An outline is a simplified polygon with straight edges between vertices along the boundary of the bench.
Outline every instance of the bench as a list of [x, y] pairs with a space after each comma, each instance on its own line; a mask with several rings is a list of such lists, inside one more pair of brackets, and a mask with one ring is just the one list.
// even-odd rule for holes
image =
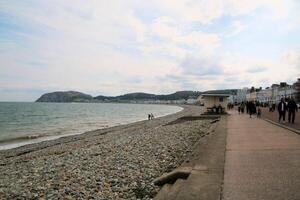
[[219, 107], [207, 107], [207, 113], [215, 113], [220, 114], [224, 113], [225, 109], [224, 107], [221, 107], [221, 111]]

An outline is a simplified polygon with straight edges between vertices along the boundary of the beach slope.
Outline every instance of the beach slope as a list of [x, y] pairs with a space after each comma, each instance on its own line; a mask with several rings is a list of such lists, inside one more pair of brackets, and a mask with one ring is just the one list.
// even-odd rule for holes
[[153, 180], [164, 173], [172, 170], [181, 164], [184, 159], [192, 150], [194, 144], [210, 130], [210, 120], [185, 120], [181, 121], [176, 119], [185, 116], [196, 116], [201, 114], [201, 108], [197, 106], [184, 106], [183, 111], [149, 121], [143, 121], [115, 127], [88, 132], [80, 135], [65, 137], [54, 140], [28, 145], [14, 149], [0, 151], [0, 199], [149, 199], [154, 197], [159, 188], [153, 185]]

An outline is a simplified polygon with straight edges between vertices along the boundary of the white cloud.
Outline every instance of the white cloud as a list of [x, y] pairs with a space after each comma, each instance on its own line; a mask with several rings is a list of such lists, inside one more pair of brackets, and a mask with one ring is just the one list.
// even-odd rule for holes
[[284, 64], [285, 63], [289, 64], [290, 66], [298, 68], [300, 71], [300, 52], [298, 52], [294, 50], [291, 50], [286, 52], [282, 55], [281, 60]]
[[223, 0], [198, 1], [194, 0], [183, 0], [179, 1], [167, 0], [162, 1], [156, 1], [157, 7], [158, 7], [171, 16], [176, 16], [187, 21], [198, 21], [204, 24], [212, 23], [213, 21], [226, 15], [233, 16], [245, 15], [249, 14], [257, 9], [262, 7], [266, 7], [270, 9], [274, 17], [286, 17], [288, 14], [293, 2], [292, 0], [283, 1], [279, 0]]
[[[174, 1], [168, 0], [160, 1], [156, 0], [151, 2], [147, 1], [119, 0], [108, 1], [100, 0], [55, 0], [51, 1], [18, 1], [0, 2], [0, 11], [9, 16], [10, 22], [13, 26], [5, 35], [14, 35], [8, 41], [0, 40], [0, 87], [5, 88], [24, 88], [69, 89], [100, 92], [107, 94], [118, 94], [131, 91], [170, 92], [187, 87], [212, 89], [223, 82], [231, 80], [239, 73], [238, 83], [245, 83], [245, 79], [258, 83], [266, 76], [263, 72], [254, 77], [249, 76], [248, 71], [258, 66], [267, 67], [267, 72], [272, 74], [272, 80], [290, 78], [298, 65], [298, 54], [294, 52], [288, 52], [279, 60], [264, 60], [256, 58], [255, 55], [248, 56], [224, 51], [239, 33], [248, 31], [248, 26], [242, 17], [246, 16], [250, 18], [260, 9], [276, 20], [290, 18], [290, 11], [294, 4], [292, 0], [285, 1], [275, 0], [222, 0], [200, 1], [190, 0]], [[181, 78], [182, 84], [167, 79], [158, 83], [157, 78], [171, 75]], [[209, 29], [218, 20], [222, 21], [223, 17], [230, 18], [229, 26], [220, 23], [216, 29]], [[294, 66], [293, 70], [287, 71], [282, 76], [280, 72], [281, 66]], [[231, 40], [225, 46], [223, 40]], [[296, 20], [298, 14], [292, 14]], [[214, 73], [218, 70], [223, 73]]]
[[[189, 31], [185, 29], [185, 24], [178, 24], [178, 22], [172, 18], [164, 16], [157, 19], [154, 22], [151, 26], [151, 33], [156, 37], [160, 37], [167, 43], [173, 47], [172, 49], [182, 49], [181, 57], [187, 56], [185, 55], [191, 52], [188, 50], [197, 51], [202, 54], [211, 54], [220, 44], [220, 39], [218, 34], [211, 33], [207, 33], [200, 31]], [[175, 51], [179, 52], [180, 50]]]
[[231, 26], [230, 26], [228, 31], [222, 34], [226, 37], [232, 37], [239, 34], [240, 33], [244, 31], [245, 31], [245, 30], [247, 27], [247, 25], [243, 24], [241, 21], [237, 20], [235, 21], [233, 21]]

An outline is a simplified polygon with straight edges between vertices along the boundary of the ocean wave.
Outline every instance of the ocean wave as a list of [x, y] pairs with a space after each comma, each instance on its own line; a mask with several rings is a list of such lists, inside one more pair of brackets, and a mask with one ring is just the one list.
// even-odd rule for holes
[[135, 122], [146, 118], [146, 113], [153, 113], [156, 117], [180, 111], [175, 107], [156, 105], [144, 105], [122, 104], [79, 104], [82, 106], [75, 108], [70, 108], [70, 104], [59, 104], [60, 106], [59, 110], [57, 110], [57, 104], [39, 104], [31, 103], [33, 109], [28, 109], [28, 104], [17, 103], [11, 108], [6, 108], [0, 104], [1, 113], [9, 113], [5, 115], [1, 114], [0, 117], [0, 125], [1, 129], [0, 138], [0, 148], [4, 146], [10, 146], [11, 144], [15, 144], [34, 143], [41, 141], [48, 140], [61, 137], [65, 135], [74, 135], [83, 133], [89, 131]]
[[10, 138], [2, 139], [0, 140], [0, 144], [3, 143], [11, 143], [19, 141], [31, 140], [43, 137], [45, 137], [48, 135], [36, 134], [35, 134], [33, 135], [19, 136], [14, 138]]

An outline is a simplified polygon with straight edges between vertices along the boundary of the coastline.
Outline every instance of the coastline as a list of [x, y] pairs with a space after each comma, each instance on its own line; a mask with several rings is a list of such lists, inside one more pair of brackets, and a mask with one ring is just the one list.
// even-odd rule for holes
[[68, 136], [53, 140], [0, 151], [0, 176], [5, 178], [0, 180], [0, 198], [39, 198], [54, 199], [61, 198], [70, 199], [75, 198], [116, 199], [120, 198], [127, 199], [136, 199], [140, 197], [144, 199], [150, 199], [156, 194], [159, 188], [153, 185], [152, 181], [163, 173], [176, 168], [191, 151], [193, 144], [198, 141], [200, 137], [206, 133], [210, 127], [210, 120], [197, 120], [167, 125], [167, 124], [181, 117], [199, 115], [202, 111], [200, 106], [184, 106], [182, 111], [155, 119], [150, 121], [146, 120], [124, 125], [87, 132], [83, 134]]
[[[23, 146], [37, 143], [38, 144], [42, 142], [47, 141], [55, 140], [60, 138], [67, 137], [84, 134], [88, 132], [98, 131], [102, 129], [107, 129], [124, 125], [127, 125], [132, 124], [138, 122], [145, 121], [146, 115], [145, 118], [139, 118], [127, 121], [125, 121], [117, 123], [111, 123], [98, 128], [95, 128], [88, 130], [77, 131], [73, 133], [68, 133], [58, 134], [56, 135], [52, 134], [44, 135], [37, 133], [33, 135], [29, 135], [21, 136], [16, 138], [12, 138], [3, 140], [0, 141], [0, 151], [21, 147]], [[180, 110], [172, 113], [168, 113], [161, 115], [160, 115], [156, 118], [163, 117], [177, 113], [183, 110], [183, 106], [179, 105], [165, 105], [167, 106], [171, 106], [178, 107], [179, 109]], [[75, 103], [78, 104], [82, 104], [80, 103]], [[124, 103], [122, 104], [126, 104], [128, 103]]]

